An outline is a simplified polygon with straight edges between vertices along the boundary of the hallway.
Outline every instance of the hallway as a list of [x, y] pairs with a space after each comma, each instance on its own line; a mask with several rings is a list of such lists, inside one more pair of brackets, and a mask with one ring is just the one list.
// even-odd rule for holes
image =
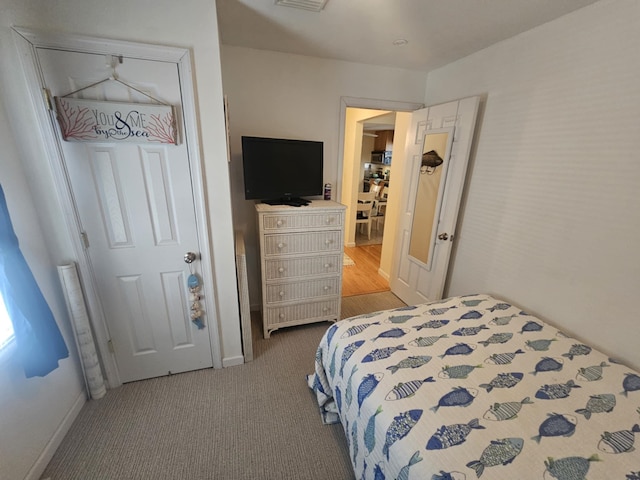
[[345, 247], [344, 251], [355, 263], [355, 265], [343, 267], [343, 276], [342, 295], [343, 297], [388, 291], [390, 290], [388, 281], [378, 273], [379, 266], [382, 247], [381, 243], [376, 244], [351, 247]]

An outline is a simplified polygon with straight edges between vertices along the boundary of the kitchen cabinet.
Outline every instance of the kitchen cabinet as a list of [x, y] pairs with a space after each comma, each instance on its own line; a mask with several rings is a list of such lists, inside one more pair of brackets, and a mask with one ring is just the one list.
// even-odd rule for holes
[[375, 132], [376, 135], [378, 135], [374, 140], [374, 150], [379, 151], [393, 151], [393, 142], [394, 130], [380, 130]]

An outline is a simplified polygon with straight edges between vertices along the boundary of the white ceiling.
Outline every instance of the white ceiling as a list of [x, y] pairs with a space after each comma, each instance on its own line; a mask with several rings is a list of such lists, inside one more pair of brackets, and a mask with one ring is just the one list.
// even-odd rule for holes
[[[324, 10], [317, 12], [275, 5], [275, 0], [217, 0], [218, 19], [222, 44], [378, 65], [428, 71], [439, 67], [597, 1], [593, 0], [328, 0]], [[403, 46], [396, 46], [392, 43], [398, 39], [405, 39], [409, 42]]]

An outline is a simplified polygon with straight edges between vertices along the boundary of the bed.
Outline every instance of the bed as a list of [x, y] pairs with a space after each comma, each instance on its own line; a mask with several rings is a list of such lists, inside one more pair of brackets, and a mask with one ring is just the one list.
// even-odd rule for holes
[[555, 479], [559, 480], [600, 479], [640, 480], [640, 374], [510, 304], [488, 295], [471, 295], [363, 315], [340, 321], [327, 329], [316, 352], [315, 372], [306, 378], [314, 394], [324, 423], [342, 423], [356, 479], [446, 480], [487, 479]]

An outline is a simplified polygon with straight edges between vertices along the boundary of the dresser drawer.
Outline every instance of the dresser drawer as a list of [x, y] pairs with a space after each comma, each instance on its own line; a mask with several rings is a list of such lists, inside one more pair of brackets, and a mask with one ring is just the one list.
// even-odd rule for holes
[[328, 277], [317, 279], [290, 283], [270, 284], [266, 286], [266, 303], [269, 304], [307, 299], [311, 299], [319, 297], [334, 296], [339, 293], [340, 277]]
[[341, 227], [343, 223], [343, 214], [339, 211], [334, 212], [308, 213], [295, 215], [291, 214], [265, 214], [263, 217], [263, 227], [265, 231], [270, 230], [305, 229], [322, 227], [325, 228], [337, 227]]
[[341, 240], [342, 236], [340, 230], [332, 230], [330, 231], [311, 232], [284, 234], [280, 235], [276, 234], [270, 234], [264, 235], [264, 256], [285, 255], [307, 253], [318, 253], [336, 251], [341, 251], [342, 247]]
[[336, 319], [339, 309], [340, 300], [338, 296], [333, 299], [317, 302], [309, 302], [301, 304], [276, 307], [266, 307], [263, 312], [264, 318], [269, 329], [280, 324], [295, 323], [305, 323], [305, 320], [328, 319]]
[[327, 274], [338, 274], [341, 272], [343, 260], [341, 255], [321, 255], [319, 256], [296, 258], [276, 258], [265, 260], [265, 280], [268, 281], [279, 279], [286, 279], [295, 277], [312, 276]]

